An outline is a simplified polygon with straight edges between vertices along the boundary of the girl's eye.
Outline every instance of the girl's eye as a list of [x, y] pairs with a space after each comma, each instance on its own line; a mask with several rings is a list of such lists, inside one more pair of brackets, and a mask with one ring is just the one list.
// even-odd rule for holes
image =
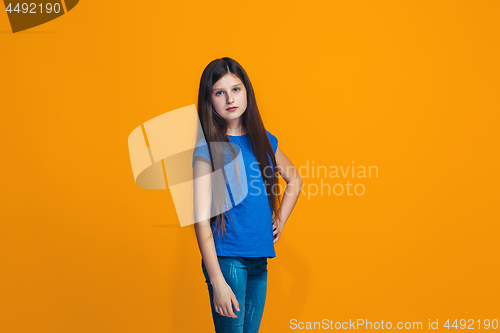
[[[237, 87], [236, 86], [233, 90], [237, 92], [241, 90], [241, 88]], [[218, 91], [217, 93], [216, 91], [216, 96], [220, 96], [223, 92], [224, 91]]]

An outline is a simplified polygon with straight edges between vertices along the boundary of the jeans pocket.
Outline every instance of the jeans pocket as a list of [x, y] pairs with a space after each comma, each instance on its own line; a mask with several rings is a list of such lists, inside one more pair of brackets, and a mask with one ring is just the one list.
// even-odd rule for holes
[[262, 257], [264, 258], [259, 258], [255, 260], [254, 261], [252, 267], [253, 268], [252, 271], [254, 271], [256, 273], [262, 273], [267, 272], [267, 263], [268, 265], [267, 257]]

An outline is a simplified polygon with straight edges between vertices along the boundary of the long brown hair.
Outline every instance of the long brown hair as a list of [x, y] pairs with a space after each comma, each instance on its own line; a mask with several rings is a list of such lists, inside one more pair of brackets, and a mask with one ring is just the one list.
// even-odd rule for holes
[[[246, 72], [238, 62], [228, 57], [213, 60], [204, 70], [201, 77], [199, 89], [197, 111], [211, 157], [212, 172], [221, 169], [225, 179], [224, 162], [219, 151], [215, 152], [213, 150], [218, 150], [219, 145], [211, 145], [210, 142], [230, 142], [226, 133], [227, 127], [227, 121], [217, 113], [213, 107], [211, 97], [213, 85], [222, 77], [230, 73], [236, 75], [244, 84], [247, 94], [247, 109], [242, 115], [242, 125], [246, 130], [262, 175], [265, 186], [269, 204], [274, 216], [276, 216], [280, 203], [279, 193], [273, 190], [278, 182], [278, 173], [275, 156], [258, 108], [253, 87]], [[216, 185], [212, 192], [212, 204], [221, 207], [224, 203], [224, 198], [225, 188]], [[224, 212], [210, 219], [210, 227], [215, 223], [215, 229], [226, 233]], [[231, 154], [235, 157], [234, 149], [228, 144]], [[232, 219], [228, 210], [229, 218]], [[268, 172], [272, 168], [273, 172]]]

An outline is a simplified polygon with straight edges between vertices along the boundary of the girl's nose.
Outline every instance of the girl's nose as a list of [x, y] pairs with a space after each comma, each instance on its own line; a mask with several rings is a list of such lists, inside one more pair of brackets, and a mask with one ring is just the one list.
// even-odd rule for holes
[[231, 93], [228, 93], [227, 96], [227, 104], [230, 104], [234, 102], [233, 98]]

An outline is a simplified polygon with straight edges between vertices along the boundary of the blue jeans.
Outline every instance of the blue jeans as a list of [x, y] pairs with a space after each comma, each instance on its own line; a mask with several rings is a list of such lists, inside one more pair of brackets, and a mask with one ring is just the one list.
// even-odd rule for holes
[[233, 304], [233, 311], [238, 318], [234, 318], [223, 316], [216, 312], [213, 303], [213, 291], [206, 268], [202, 259], [202, 268], [208, 288], [214, 325], [216, 333], [258, 333], [265, 304], [267, 285], [267, 257], [238, 257], [218, 256], [218, 261], [225, 280], [234, 293], [239, 304], [240, 311], [238, 313]]

